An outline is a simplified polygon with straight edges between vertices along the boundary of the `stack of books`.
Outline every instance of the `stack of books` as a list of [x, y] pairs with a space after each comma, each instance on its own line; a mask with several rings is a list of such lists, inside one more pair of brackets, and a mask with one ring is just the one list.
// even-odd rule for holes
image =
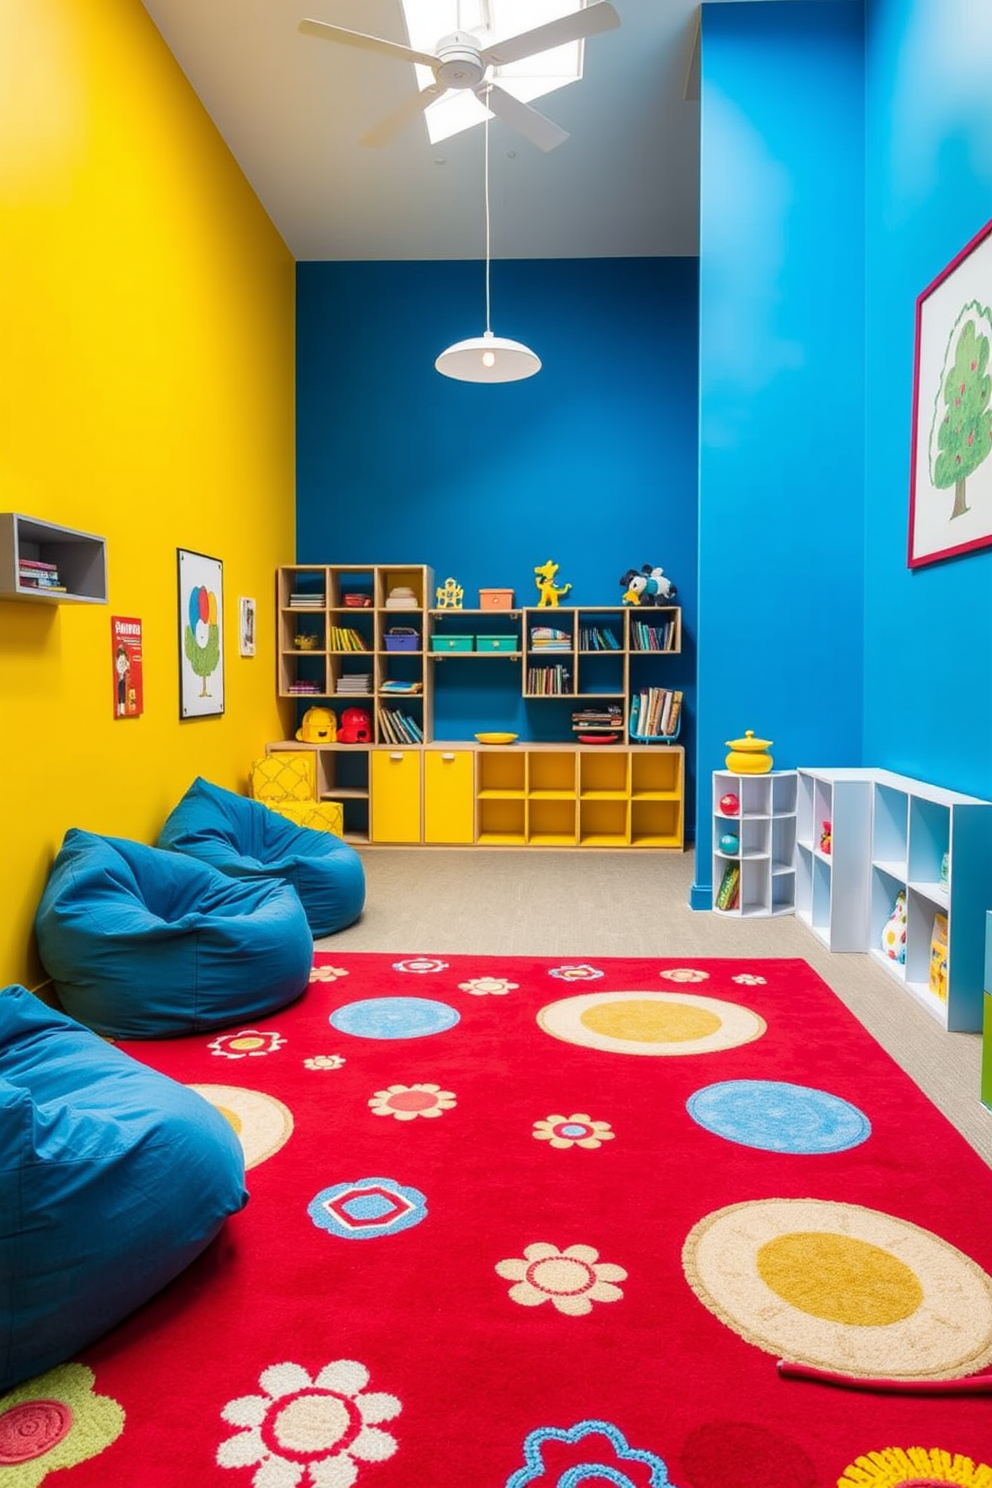
[[18, 558], [18, 575], [20, 587], [55, 592], [67, 592], [67, 588], [61, 581], [57, 565], [50, 563], [24, 558]]
[[570, 634], [552, 627], [535, 625], [531, 628], [529, 643], [531, 649], [554, 651], [570, 651], [572, 646]]
[[289, 605], [290, 609], [323, 609], [325, 603], [323, 593], [301, 592], [291, 592]]
[[614, 733], [622, 729], [622, 710], [620, 706], [611, 704], [597, 708], [589, 707], [572, 712], [572, 732], [582, 734]]
[[324, 695], [317, 681], [311, 681], [303, 679], [298, 679], [289, 683], [288, 690], [289, 694], [295, 696], [310, 696], [315, 697]]
[[335, 695], [339, 696], [354, 695], [369, 695], [372, 690], [372, 678], [370, 673], [356, 673], [342, 675], [336, 680]]

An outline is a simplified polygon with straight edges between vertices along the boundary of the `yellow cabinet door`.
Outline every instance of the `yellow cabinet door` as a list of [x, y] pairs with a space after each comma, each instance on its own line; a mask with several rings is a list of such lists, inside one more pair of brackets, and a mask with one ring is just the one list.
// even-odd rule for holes
[[469, 750], [425, 750], [424, 755], [424, 841], [429, 843], [470, 844], [474, 841], [474, 819], [473, 752]]
[[371, 841], [387, 843], [419, 843], [421, 839], [421, 793], [420, 752], [412, 750], [376, 749], [371, 752], [371, 770], [370, 781]]

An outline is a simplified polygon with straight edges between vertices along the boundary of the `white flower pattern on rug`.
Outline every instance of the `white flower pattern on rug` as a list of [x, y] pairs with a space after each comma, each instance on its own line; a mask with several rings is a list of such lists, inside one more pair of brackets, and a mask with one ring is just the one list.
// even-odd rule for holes
[[731, 979], [734, 983], [742, 985], [753, 986], [766, 984], [766, 978], [762, 976], [754, 974], [742, 973], [743, 974], [734, 975]]
[[698, 983], [709, 979], [709, 973], [696, 968], [675, 968], [661, 971], [658, 975], [662, 978], [675, 983]]
[[284, 1036], [275, 1031], [265, 1032], [250, 1029], [240, 1031], [235, 1034], [221, 1034], [207, 1045], [216, 1056], [233, 1059], [262, 1056], [277, 1051], [286, 1041]]
[[216, 1454], [218, 1465], [225, 1468], [255, 1467], [252, 1488], [350, 1488], [359, 1478], [359, 1463], [384, 1462], [398, 1449], [396, 1439], [378, 1426], [399, 1414], [402, 1403], [392, 1394], [364, 1391], [370, 1377], [366, 1366], [354, 1360], [336, 1360], [323, 1367], [312, 1381], [304, 1367], [288, 1361], [265, 1368], [258, 1379], [263, 1394], [235, 1398], [222, 1409], [222, 1420], [242, 1429], [221, 1443]]
[[604, 975], [603, 971], [583, 962], [582, 964], [563, 965], [549, 970], [549, 975], [557, 979], [568, 982], [587, 981], [599, 979]]
[[346, 1062], [345, 1057], [338, 1054], [331, 1055], [315, 1055], [304, 1060], [305, 1067], [312, 1070], [336, 1070], [342, 1068]]
[[597, 1149], [606, 1141], [613, 1140], [615, 1134], [607, 1121], [595, 1121], [586, 1113], [576, 1113], [569, 1116], [554, 1114], [534, 1123], [533, 1135], [535, 1139], [546, 1141], [554, 1148], [565, 1149], [575, 1146], [587, 1149]]
[[346, 969], [325, 965], [319, 967], [315, 966], [311, 969], [309, 977], [310, 983], [321, 982], [332, 982], [338, 979], [345, 977], [349, 974]]
[[459, 989], [477, 996], [494, 995], [506, 995], [509, 991], [518, 989], [519, 984], [506, 979], [492, 976], [486, 976], [459, 983]]
[[495, 1269], [502, 1278], [515, 1282], [508, 1293], [511, 1300], [523, 1306], [536, 1307], [550, 1300], [556, 1310], [571, 1317], [589, 1314], [594, 1302], [615, 1302], [623, 1297], [622, 1289], [614, 1283], [627, 1279], [627, 1272], [617, 1264], [599, 1262], [597, 1249], [584, 1245], [572, 1245], [563, 1250], [548, 1242], [536, 1242], [525, 1247], [523, 1259], [512, 1258], [497, 1262]]
[[455, 1095], [433, 1083], [420, 1083], [412, 1085], [395, 1084], [375, 1092], [368, 1103], [374, 1115], [391, 1116], [400, 1121], [411, 1121], [420, 1116], [431, 1118], [440, 1117], [444, 1111], [454, 1108], [457, 1103]]
[[438, 958], [424, 957], [406, 958], [393, 964], [393, 969], [398, 972], [426, 975], [438, 973], [448, 969], [448, 963]]

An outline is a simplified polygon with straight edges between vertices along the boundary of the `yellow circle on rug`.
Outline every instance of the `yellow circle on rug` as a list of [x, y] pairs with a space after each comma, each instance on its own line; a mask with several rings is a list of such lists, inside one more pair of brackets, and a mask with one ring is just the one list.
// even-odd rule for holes
[[201, 1095], [226, 1118], [237, 1134], [244, 1153], [246, 1170], [258, 1165], [278, 1151], [288, 1139], [293, 1129], [293, 1118], [289, 1108], [276, 1098], [260, 1091], [235, 1086], [208, 1084], [192, 1084], [188, 1087]]
[[645, 999], [608, 1004], [599, 1003], [580, 1015], [582, 1024], [593, 1032], [614, 1039], [636, 1040], [648, 1042], [666, 1042], [694, 1040], [711, 1035], [721, 1028], [721, 1019], [714, 1012], [679, 1001], [661, 1004]]
[[682, 1249], [686, 1279], [704, 1305], [734, 1331], [754, 1345], [780, 1357], [851, 1376], [938, 1380], [971, 1374], [992, 1363], [992, 1280], [972, 1259], [936, 1235], [900, 1218], [856, 1205], [812, 1199], [776, 1199], [735, 1204], [708, 1215], [691, 1230]]
[[645, 1056], [696, 1055], [734, 1047], [761, 1037], [767, 1028], [763, 1019], [743, 1005], [681, 991], [677, 992], [597, 992], [582, 994], [550, 1004], [537, 1013], [538, 1024], [546, 1033], [565, 1042], [602, 1051]]

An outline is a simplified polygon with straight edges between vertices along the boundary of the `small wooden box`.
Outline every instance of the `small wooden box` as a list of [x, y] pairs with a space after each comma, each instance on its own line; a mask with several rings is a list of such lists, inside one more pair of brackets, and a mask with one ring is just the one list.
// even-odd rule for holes
[[479, 608], [485, 610], [510, 610], [513, 608], [514, 590], [508, 589], [485, 588], [479, 590]]

